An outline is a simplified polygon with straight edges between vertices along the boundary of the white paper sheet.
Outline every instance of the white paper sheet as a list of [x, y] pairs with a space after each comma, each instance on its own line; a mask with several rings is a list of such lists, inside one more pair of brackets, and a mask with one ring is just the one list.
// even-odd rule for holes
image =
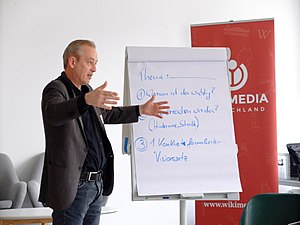
[[241, 191], [237, 159], [237, 151], [235, 141], [230, 94], [227, 73], [227, 56], [225, 48], [167, 48], [127, 47], [127, 67], [130, 104], [144, 104], [152, 95], [156, 95], [156, 101], [167, 100], [171, 108], [168, 115], [161, 119], [148, 116], [141, 116], [139, 122], [133, 125], [132, 147], [135, 160], [136, 179], [138, 194], [144, 196], [168, 194], [214, 193], [235, 192]]

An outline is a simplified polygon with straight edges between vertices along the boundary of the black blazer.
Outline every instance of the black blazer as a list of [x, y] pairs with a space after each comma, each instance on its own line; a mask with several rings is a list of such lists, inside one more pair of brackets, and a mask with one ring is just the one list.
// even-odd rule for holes
[[[87, 154], [87, 144], [83, 128], [82, 120], [78, 108], [78, 98], [74, 95], [71, 83], [63, 72], [61, 76], [51, 82], [44, 88], [42, 96], [42, 103], [41, 103], [46, 146], [44, 164], [41, 183], [39, 201], [56, 210], [60, 210], [68, 208], [74, 200], [77, 190], [81, 170]], [[111, 110], [107, 110], [95, 107], [93, 107], [98, 119], [98, 124], [101, 131], [107, 162], [103, 176], [103, 195], [109, 196], [113, 190], [114, 178], [114, 171], [113, 167], [114, 157], [111, 145], [104, 128], [103, 122], [109, 124], [130, 123], [138, 121], [139, 112], [138, 111], [138, 106], [127, 106], [125, 107], [115, 107]], [[93, 89], [88, 85], [89, 90]]]

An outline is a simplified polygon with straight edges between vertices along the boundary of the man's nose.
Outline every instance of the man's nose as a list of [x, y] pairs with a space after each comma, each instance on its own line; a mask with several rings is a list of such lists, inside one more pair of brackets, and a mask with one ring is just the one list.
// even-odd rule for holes
[[96, 65], [94, 63], [91, 69], [93, 72], [96, 72]]

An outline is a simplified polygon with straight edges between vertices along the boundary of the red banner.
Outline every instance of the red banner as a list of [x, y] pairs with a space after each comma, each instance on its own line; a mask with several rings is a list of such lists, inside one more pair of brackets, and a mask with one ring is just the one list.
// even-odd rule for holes
[[237, 22], [203, 25], [191, 25], [191, 31], [192, 47], [228, 47], [230, 50], [230, 56], [228, 64], [229, 70], [229, 79], [231, 90], [235, 133], [239, 151], [238, 155], [240, 175], [243, 191], [240, 195], [240, 201], [196, 201], [196, 225], [238, 225], [243, 208], [250, 198], [256, 194], [270, 192], [278, 192], [277, 153], [276, 118], [275, 64], [274, 39], [274, 21], [272, 20], [260, 20]]

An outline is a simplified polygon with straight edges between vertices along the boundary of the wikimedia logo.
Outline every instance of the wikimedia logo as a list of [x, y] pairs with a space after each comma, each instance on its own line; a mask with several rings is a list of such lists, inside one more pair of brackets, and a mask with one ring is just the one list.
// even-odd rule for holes
[[238, 65], [237, 61], [231, 58], [231, 51], [229, 48], [228, 54], [230, 59], [228, 63], [229, 75], [230, 90], [232, 91], [232, 108], [233, 112], [238, 113], [265, 112], [265, 107], [269, 102], [266, 93], [244, 93], [234, 94], [234, 92], [243, 88], [247, 82], [248, 78], [248, 71], [246, 66], [242, 63]]
[[[229, 75], [230, 90], [233, 91], [239, 90], [240, 89], [246, 84], [248, 77], [248, 72], [246, 67], [243, 63], [239, 65], [238, 64], [236, 60], [232, 59], [230, 59], [228, 63]], [[229, 58], [231, 58], [231, 51], [230, 49], [228, 50]]]

